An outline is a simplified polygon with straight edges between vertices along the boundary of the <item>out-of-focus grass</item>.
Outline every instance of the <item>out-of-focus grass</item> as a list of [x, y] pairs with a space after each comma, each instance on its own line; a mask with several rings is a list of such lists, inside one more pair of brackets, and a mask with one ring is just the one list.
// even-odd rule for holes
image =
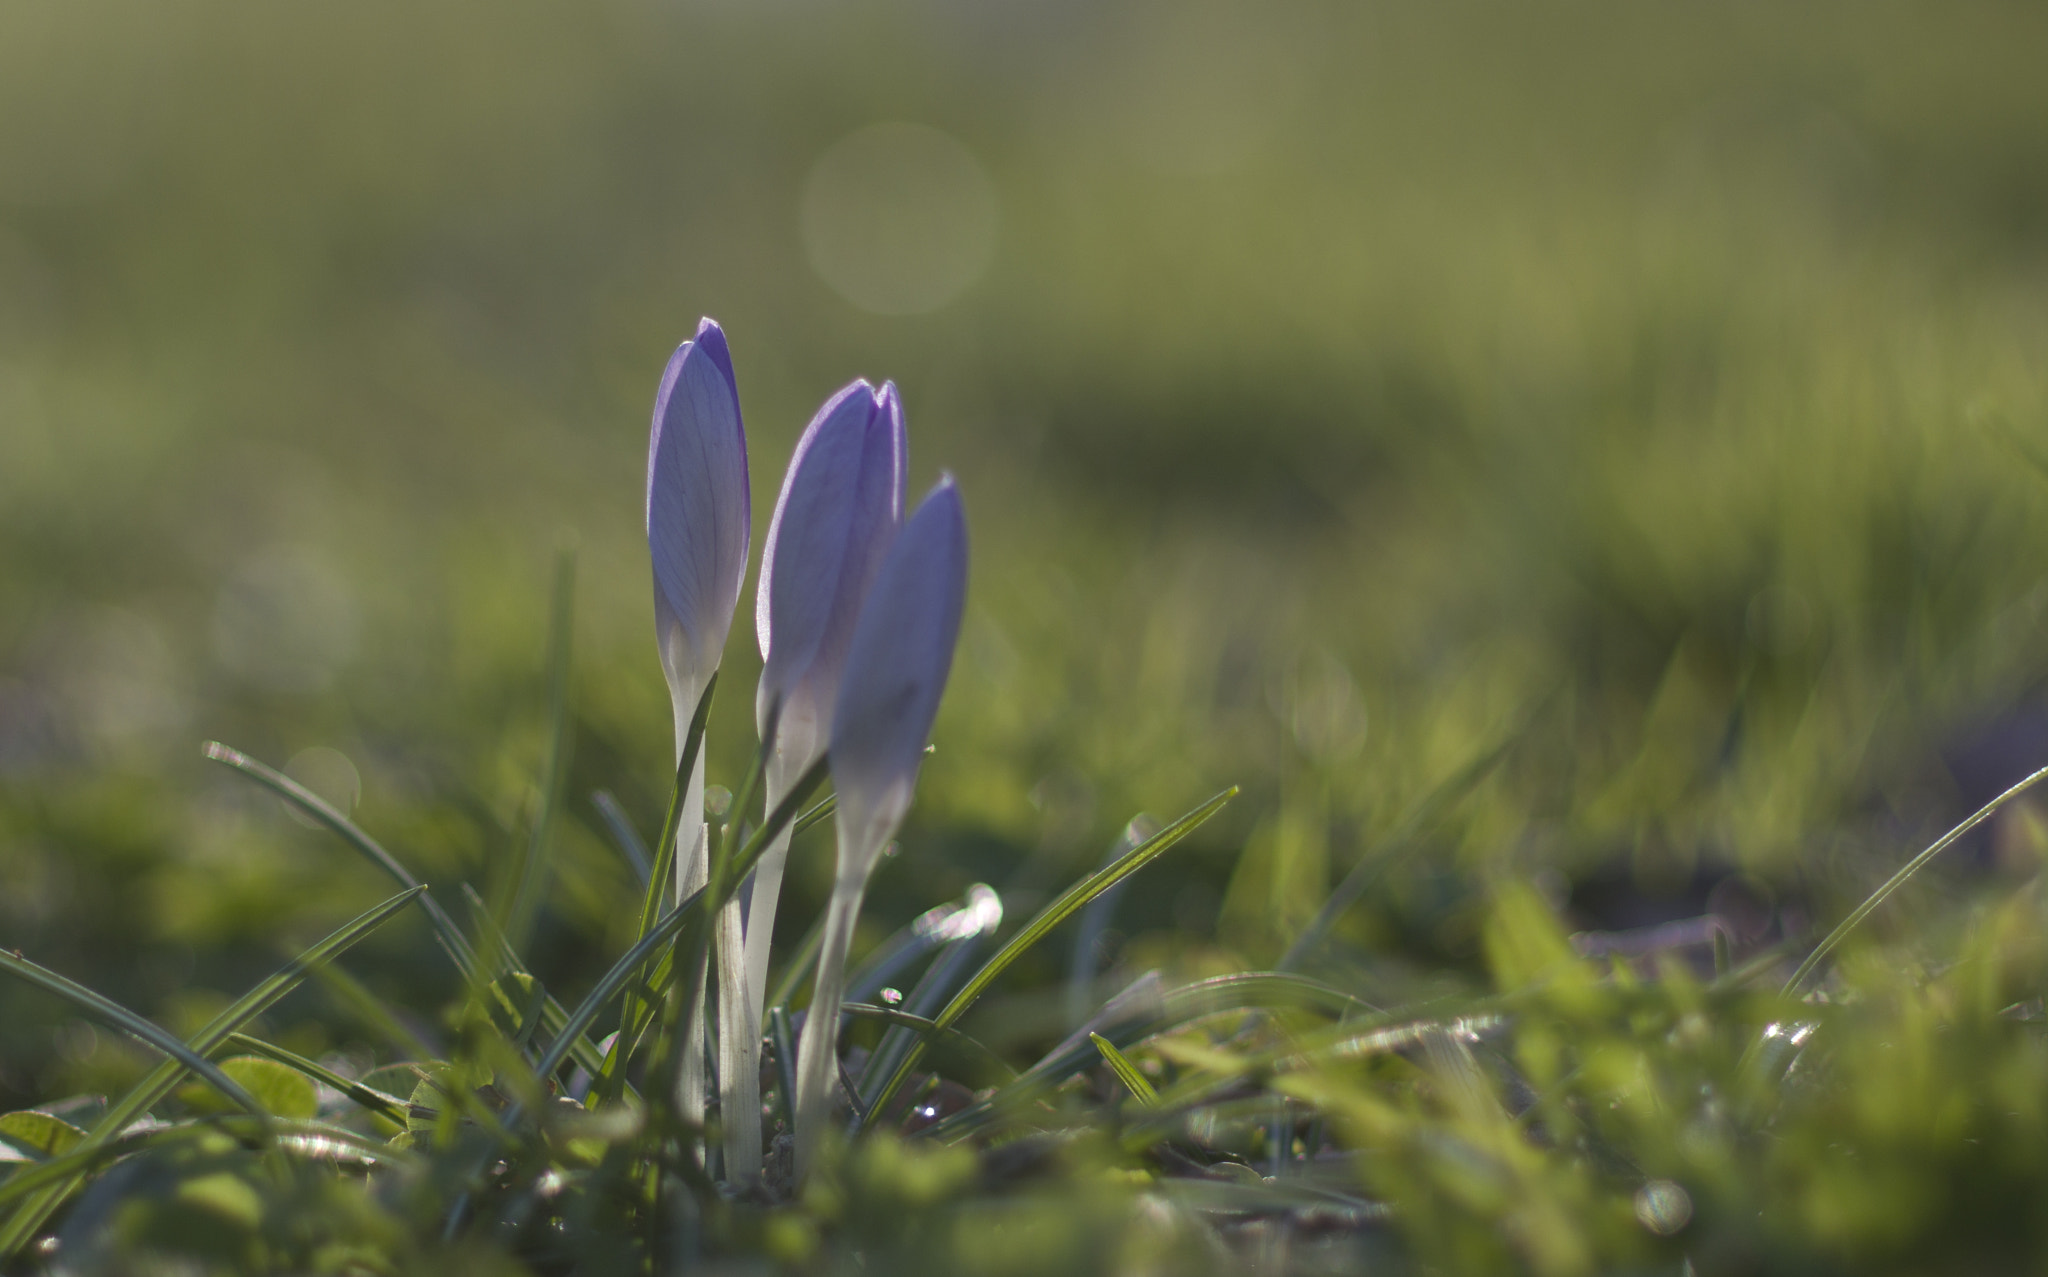
[[[565, 533], [580, 544], [572, 806], [541, 961], [594, 973], [632, 925], [599, 887], [625, 878], [585, 798], [606, 785], [651, 827], [669, 758], [638, 522], [645, 415], [663, 356], [707, 312], [732, 333], [765, 519], [779, 458], [818, 400], [852, 375], [896, 378], [910, 407], [915, 482], [957, 471], [976, 538], [970, 619], [914, 825], [872, 892], [875, 926], [893, 925], [978, 879], [1046, 891], [1090, 866], [1140, 807], [1176, 812], [1229, 781], [1248, 796], [1175, 865], [1124, 897], [1102, 962], [1107, 983], [1163, 961], [1182, 974], [1269, 962], [1426, 792], [1527, 720], [1520, 743], [1339, 926], [1340, 939], [1397, 988], [1480, 972], [1487, 883], [1529, 877], [1598, 929], [1697, 913], [1707, 885], [1746, 870], [1788, 906], [1781, 925], [1835, 918], [1919, 839], [2048, 757], [2038, 686], [2047, 577], [2048, 95], [2035, 66], [2048, 18], [2015, 5], [1480, 6], [581, 5], [271, 7], [28, 2], [0, 11], [0, 942], [177, 1021], [269, 966], [282, 929], [313, 935], [373, 901], [382, 885], [263, 798], [201, 768], [194, 742], [217, 736], [278, 763], [325, 745], [359, 774], [362, 815], [428, 878], [482, 880], [521, 836], [542, 748], [540, 666], [549, 557]], [[871, 316], [834, 293], [807, 261], [799, 213], [811, 166], [855, 128], [894, 119], [942, 128], [979, 159], [998, 198], [993, 264], [955, 303], [925, 316]], [[21, 1103], [134, 1066], [9, 988], [0, 1091]], [[1962, 859], [1981, 873], [2032, 874], [2044, 839], [2024, 805]], [[430, 940], [394, 927], [355, 959], [374, 986], [414, 982]], [[737, 637], [715, 739], [744, 740], [754, 660]], [[1020, 999], [1004, 1022], [1020, 1042], [1064, 1036], [1060, 1012]], [[825, 874], [815, 848], [789, 899], [808, 918]], [[346, 1029], [305, 1027], [304, 1053], [349, 1045]]]

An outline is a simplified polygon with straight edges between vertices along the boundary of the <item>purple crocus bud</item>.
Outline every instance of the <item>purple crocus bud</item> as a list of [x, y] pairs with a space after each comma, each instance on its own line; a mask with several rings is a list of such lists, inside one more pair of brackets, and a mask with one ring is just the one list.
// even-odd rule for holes
[[[853, 635], [835, 708], [830, 743], [831, 772], [837, 798], [842, 878], [853, 867], [863, 876], [906, 814], [949, 672], [962, 614], [967, 576], [967, 547], [964, 517], [956, 486], [948, 474], [924, 500], [892, 544], [866, 600]], [[849, 850], [867, 864], [848, 866]]]
[[750, 554], [751, 508], [745, 439], [730, 356], [722, 329], [708, 318], [701, 321], [695, 339], [681, 344], [665, 368], [654, 407], [647, 478], [646, 523], [652, 562], [659, 651], [674, 710], [678, 754], [706, 683], [719, 666]]
[[795, 1171], [801, 1179], [814, 1157], [829, 1116], [839, 1014], [845, 986], [845, 962], [869, 874], [906, 814], [950, 668], [963, 608], [967, 570], [966, 527], [956, 487], [947, 476], [908, 519], [890, 547], [855, 626], [833, 715], [829, 756], [837, 803], [837, 876], [827, 908], [815, 987], [798, 1052], [795, 1115]]
[[[757, 591], [757, 629], [764, 665], [757, 695], [757, 716], [762, 740], [771, 747], [765, 771], [765, 809], [770, 811], [826, 750], [840, 678], [862, 603], [901, 522], [908, 450], [901, 401], [893, 383], [878, 390], [859, 379], [826, 401], [796, 444], [769, 529]], [[791, 839], [786, 827], [765, 850], [756, 868], [744, 935], [745, 984], [741, 995], [721, 999], [721, 1075], [725, 1113], [757, 1113], [760, 1033], [777, 902]], [[761, 1164], [758, 1126], [733, 1121], [727, 1125], [727, 1165], [747, 1177]]]
[[824, 752], [842, 671], [862, 601], [901, 522], [907, 462], [907, 445], [901, 400], [892, 382], [878, 390], [858, 379], [824, 403], [797, 442], [767, 535], [757, 595], [756, 623], [764, 665], [757, 696], [757, 720], [764, 739], [773, 731], [791, 781]]

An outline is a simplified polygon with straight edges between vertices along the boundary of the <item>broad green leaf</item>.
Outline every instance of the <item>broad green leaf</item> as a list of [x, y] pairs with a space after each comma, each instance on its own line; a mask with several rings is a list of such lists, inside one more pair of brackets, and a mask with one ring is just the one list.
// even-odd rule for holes
[[362, 1107], [402, 1126], [407, 1115], [404, 1102], [361, 1081], [348, 1079], [318, 1063], [271, 1043], [240, 1033], [234, 1033], [229, 1040], [232, 1045], [263, 1056], [299, 1073], [314, 1083], [325, 1085]]
[[242, 1085], [261, 1102], [266, 1110], [278, 1117], [299, 1120], [312, 1120], [318, 1112], [318, 1094], [316, 1085], [301, 1073], [275, 1060], [254, 1055], [232, 1057], [219, 1063], [222, 1071]]

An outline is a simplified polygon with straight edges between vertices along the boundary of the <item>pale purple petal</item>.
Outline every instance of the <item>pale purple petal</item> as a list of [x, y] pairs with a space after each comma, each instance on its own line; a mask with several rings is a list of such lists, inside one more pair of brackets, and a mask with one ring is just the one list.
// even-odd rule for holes
[[798, 441], [769, 529], [757, 593], [757, 633], [765, 662], [756, 706], [762, 732], [768, 730], [771, 713], [795, 714], [818, 749], [829, 731], [834, 697], [861, 603], [901, 522], [907, 448], [900, 399], [892, 383], [877, 391], [864, 381], [855, 381], [824, 404]]
[[646, 522], [655, 586], [658, 633], [672, 689], [680, 680], [700, 685], [718, 665], [744, 578], [752, 526], [744, 430], [725, 335], [714, 321], [702, 320], [695, 338], [680, 345], [664, 371], [654, 408], [647, 477]]
[[[866, 858], [878, 852], [906, 811], [950, 669], [963, 608], [967, 573], [967, 549], [963, 510], [949, 475], [927, 496], [896, 537], [860, 611], [839, 691], [830, 743], [830, 765], [843, 827], [852, 833], [856, 846], [841, 849]], [[868, 866], [842, 864], [840, 873], [865, 872]]]

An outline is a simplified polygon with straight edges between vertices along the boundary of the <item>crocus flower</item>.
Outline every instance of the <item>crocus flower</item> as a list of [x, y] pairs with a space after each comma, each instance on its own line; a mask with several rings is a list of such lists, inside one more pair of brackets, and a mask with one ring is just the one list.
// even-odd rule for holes
[[[771, 748], [764, 777], [766, 810], [771, 810], [826, 750], [841, 675], [861, 604], [901, 523], [907, 451], [901, 399], [892, 383], [877, 390], [861, 379], [842, 389], [821, 407], [796, 444], [767, 535], [757, 593], [757, 629], [764, 665], [757, 696], [759, 731]], [[745, 932], [747, 985], [721, 1029], [724, 1112], [757, 1112], [760, 1032], [776, 906], [790, 840], [785, 828], [758, 861]], [[751, 1124], [727, 1123], [728, 1167], [759, 1165], [758, 1130]]]
[[646, 524], [652, 563], [659, 653], [672, 698], [678, 754], [706, 683], [719, 666], [750, 554], [751, 506], [745, 438], [729, 351], [721, 328], [708, 318], [701, 321], [695, 339], [683, 343], [667, 363], [654, 406], [647, 477]]
[[[703, 319], [694, 339], [680, 345], [665, 369], [654, 406], [647, 477], [646, 522], [652, 565], [659, 655], [671, 694], [678, 764], [698, 705], [721, 660], [746, 569], [751, 531], [751, 503], [744, 434], [733, 371], [724, 333], [713, 320]], [[703, 815], [704, 755], [700, 749], [691, 776], [684, 781], [675, 860], [675, 899], [704, 884], [708, 873]], [[687, 1120], [701, 1121], [704, 1106], [702, 1019], [688, 1026], [677, 1102]], [[717, 931], [722, 963], [735, 966], [744, 959], [736, 917]]]
[[906, 814], [952, 661], [965, 596], [967, 555], [964, 519], [956, 487], [948, 476], [929, 494], [892, 542], [854, 628], [832, 717], [828, 758], [837, 799], [837, 875], [827, 914], [816, 985], [799, 1048], [795, 1129], [797, 1174], [806, 1172], [828, 1117], [847, 952], [868, 877]]

